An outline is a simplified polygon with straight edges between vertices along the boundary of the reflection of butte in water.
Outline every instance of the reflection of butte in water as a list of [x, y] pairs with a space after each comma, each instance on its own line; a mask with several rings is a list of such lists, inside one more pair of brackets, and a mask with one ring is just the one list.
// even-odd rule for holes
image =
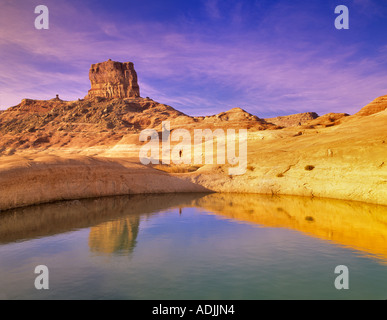
[[89, 238], [89, 246], [91, 251], [106, 254], [117, 253], [124, 254], [130, 254], [133, 250], [136, 244], [136, 239], [138, 234], [140, 222], [140, 217], [136, 215], [137, 216], [130, 216], [120, 220], [107, 222], [93, 227], [90, 229]]
[[186, 193], [182, 194], [153, 194], [107, 197], [101, 198], [59, 202], [20, 208], [9, 210], [4, 212], [0, 212], [0, 244], [5, 244], [17, 241], [26, 240], [50, 236], [83, 228], [88, 228], [106, 223], [106, 221], [113, 221], [130, 217], [131, 221], [135, 221], [134, 215], [139, 218], [145, 216], [147, 217], [155, 213], [174, 207], [182, 207], [189, 206], [194, 199], [199, 199], [204, 194], [196, 193]]
[[220, 216], [256, 224], [265, 227], [276, 227], [293, 229], [324, 240], [329, 240], [342, 245], [371, 254], [381, 259], [387, 264], [387, 206], [376, 205], [359, 202], [338, 200], [286, 196], [274, 197], [244, 194], [211, 194], [192, 202], [194, 206], [201, 207]]

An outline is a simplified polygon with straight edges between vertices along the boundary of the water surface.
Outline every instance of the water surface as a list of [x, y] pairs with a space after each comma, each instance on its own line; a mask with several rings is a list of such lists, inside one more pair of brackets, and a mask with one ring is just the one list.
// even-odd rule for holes
[[[0, 213], [0, 298], [5, 299], [256, 299], [387, 299], [387, 207], [354, 202], [293, 197], [276, 197], [257, 195], [215, 194], [167, 194], [163, 195], [140, 195], [71, 201], [30, 207]], [[49, 290], [37, 290], [34, 285], [36, 265], [46, 265], [49, 270]], [[340, 264], [349, 268], [349, 290], [336, 290], [334, 283], [337, 274], [333, 271]]]

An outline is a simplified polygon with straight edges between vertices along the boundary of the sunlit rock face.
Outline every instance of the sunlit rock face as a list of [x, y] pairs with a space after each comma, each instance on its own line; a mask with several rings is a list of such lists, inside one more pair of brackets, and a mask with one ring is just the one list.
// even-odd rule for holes
[[125, 62], [123, 63], [114, 61], [110, 60], [100, 63], [92, 64], [89, 73], [89, 77], [91, 84], [91, 88], [85, 98], [90, 99], [97, 97], [112, 98], [134, 98], [140, 96], [140, 91], [137, 79], [137, 75], [132, 62]]
[[358, 112], [355, 114], [361, 116], [366, 116], [380, 112], [385, 110], [386, 108], [387, 110], [387, 95], [385, 95], [377, 98], [370, 103], [368, 104], [364, 107]]

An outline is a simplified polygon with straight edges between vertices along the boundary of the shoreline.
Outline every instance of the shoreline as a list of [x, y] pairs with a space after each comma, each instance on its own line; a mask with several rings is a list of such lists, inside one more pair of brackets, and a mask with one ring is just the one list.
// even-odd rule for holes
[[44, 155], [34, 159], [18, 157], [13, 161], [9, 161], [9, 165], [0, 167], [0, 211], [38, 204], [48, 203], [65, 200], [75, 200], [110, 196], [149, 193], [198, 192], [208, 192], [205, 188], [161, 171], [137, 164], [130, 160], [103, 158], [95, 158], [83, 156], [71, 156], [61, 157]]
[[[39, 155], [33, 158], [16, 156], [0, 159], [0, 212], [17, 208], [69, 200], [76, 200], [114, 196], [141, 194], [196, 193], [220, 193], [298, 196], [312, 198], [346, 200], [387, 206], [387, 197], [374, 198], [354, 197], [352, 191], [340, 194], [333, 194], [334, 188], [324, 188], [331, 183], [327, 180], [325, 185], [319, 184], [319, 180], [313, 177], [300, 179], [301, 174], [292, 178], [277, 178], [276, 182], [272, 179], [261, 180], [259, 172], [249, 172], [245, 175], [232, 177], [222, 174], [225, 170], [216, 166], [205, 166], [195, 172], [187, 173], [169, 173], [139, 164], [132, 159], [109, 158], [68, 155], [62, 157], [51, 155]], [[305, 188], [305, 181], [312, 185], [312, 179], [315, 183], [313, 190]], [[349, 181], [340, 180], [342, 184], [339, 189], [346, 185]], [[363, 194], [365, 190], [358, 190], [359, 194]], [[370, 187], [363, 184], [363, 189]]]

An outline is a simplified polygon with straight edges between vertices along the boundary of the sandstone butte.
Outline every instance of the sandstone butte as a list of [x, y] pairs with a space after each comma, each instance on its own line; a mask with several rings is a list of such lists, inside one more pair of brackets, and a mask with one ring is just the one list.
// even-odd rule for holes
[[[0, 210], [56, 201], [128, 194], [190, 192], [255, 193], [275, 195], [279, 194], [305, 196], [311, 198], [333, 198], [387, 205], [387, 132], [385, 128], [387, 121], [387, 96], [378, 98], [353, 115], [342, 113], [331, 113], [320, 116], [312, 112], [267, 119], [262, 119], [238, 107], [215, 115], [192, 117], [166, 105], [141, 96], [136, 73], [132, 62], [121, 63], [109, 60], [91, 66], [89, 74], [91, 88], [85, 98], [74, 101], [64, 101], [58, 96], [50, 100], [23, 99], [20, 104], [0, 112]], [[139, 149], [145, 143], [138, 140], [142, 129], [153, 128], [162, 133], [162, 121], [170, 121], [171, 129], [183, 128], [191, 131], [195, 129], [248, 129], [246, 174], [235, 176], [228, 175], [229, 164], [219, 165], [142, 165], [139, 160]]]
[[90, 69], [89, 74], [89, 78], [91, 82], [91, 88], [85, 98], [101, 97], [110, 98], [121, 98], [140, 97], [140, 90], [137, 81], [137, 75], [132, 62], [127, 62], [123, 63], [112, 61], [110, 58], [108, 61], [101, 63], [93, 64]]

